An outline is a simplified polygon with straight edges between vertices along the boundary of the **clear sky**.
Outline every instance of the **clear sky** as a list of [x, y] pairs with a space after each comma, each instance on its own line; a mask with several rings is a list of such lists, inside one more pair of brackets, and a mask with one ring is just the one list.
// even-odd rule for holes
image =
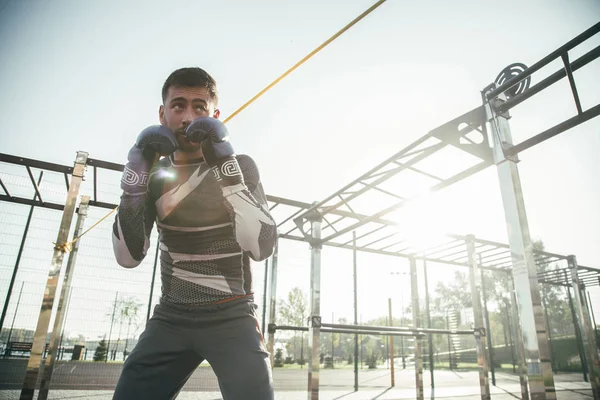
[[[0, 152], [71, 165], [77, 150], [89, 151], [91, 158], [123, 163], [138, 132], [157, 121], [161, 85], [172, 70], [184, 66], [202, 66], [218, 80], [223, 119], [301, 58], [374, 3], [370, 0], [290, 1], [149, 1], [3, 0], [0, 5]], [[532, 64], [600, 20], [600, 3], [593, 0], [506, 1], [499, 3], [476, 1], [410, 1], [389, 0], [227, 124], [236, 150], [251, 155], [258, 163], [266, 193], [308, 202], [322, 199], [437, 126], [479, 105], [481, 88], [492, 82], [503, 68], [514, 61]], [[532, 237], [544, 240], [548, 251], [577, 255], [579, 263], [600, 268], [600, 119], [596, 119], [523, 153], [519, 165]], [[447, 190], [446, 194], [416, 215], [437, 215], [447, 230], [506, 242], [506, 230], [496, 171], [491, 168]], [[575, 110], [565, 81], [514, 110], [510, 123], [517, 143], [574, 114]], [[351, 317], [351, 252], [323, 251], [323, 316], [335, 312]], [[364, 297], [360, 312], [372, 317], [385, 314], [386, 300], [393, 288], [380, 289], [391, 282], [389, 276], [399, 261], [360, 255]], [[305, 244], [286, 243], [282, 248], [279, 295], [300, 283], [308, 293], [309, 253]], [[575, 73], [584, 108], [599, 103], [600, 60]], [[572, 52], [571, 60], [600, 43], [598, 35], [584, 48]], [[593, 293], [599, 320], [600, 293]], [[561, 68], [560, 63], [553, 63], [547, 74]], [[449, 276], [441, 268], [437, 280]], [[409, 290], [405, 280], [399, 292]], [[116, 274], [116, 263], [107, 268]]]

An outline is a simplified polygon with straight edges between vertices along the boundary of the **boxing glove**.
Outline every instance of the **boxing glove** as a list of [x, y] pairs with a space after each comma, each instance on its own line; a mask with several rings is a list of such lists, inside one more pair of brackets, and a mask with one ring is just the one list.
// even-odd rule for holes
[[227, 128], [222, 122], [215, 118], [207, 117], [200, 117], [191, 122], [186, 131], [186, 137], [191, 142], [201, 143], [203, 156], [208, 166], [212, 168], [216, 178], [224, 186], [232, 186], [243, 182], [243, 176], [240, 168], [233, 148], [229, 140], [229, 136]]
[[149, 173], [156, 162], [161, 155], [168, 155], [174, 152], [178, 147], [177, 140], [173, 132], [168, 128], [161, 125], [154, 125], [143, 130], [138, 136], [134, 146], [130, 149], [121, 180], [121, 189], [129, 194], [141, 194], [147, 192], [148, 179]]

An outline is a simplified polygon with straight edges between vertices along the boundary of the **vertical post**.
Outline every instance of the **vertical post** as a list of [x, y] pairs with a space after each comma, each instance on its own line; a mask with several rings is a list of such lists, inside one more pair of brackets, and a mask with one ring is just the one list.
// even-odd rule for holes
[[157, 243], [155, 253], [151, 283], [150, 288], [148, 304], [147, 315], [146, 322], [150, 319], [152, 304], [153, 291], [155, 282], [156, 273], [159, 254], [160, 240], [161, 239], [157, 238]]
[[[432, 324], [430, 312], [430, 302], [428, 281], [428, 277], [427, 264], [425, 259], [423, 262], [424, 273], [425, 295], [425, 308], [428, 328], [432, 329]], [[434, 366], [433, 343], [433, 335], [428, 333], [429, 362], [430, 376], [432, 393], [432, 397], [434, 397], [433, 395], [435, 387], [434, 378]]]
[[[276, 296], [277, 288], [277, 279], [278, 257], [278, 244], [277, 242], [273, 253], [270, 274], [270, 292], [269, 319], [269, 327], [276, 325], [276, 304], [277, 300]], [[271, 368], [274, 368], [274, 353], [275, 329], [268, 329], [268, 351], [270, 355]], [[302, 345], [303, 343], [303, 337], [302, 339]]]
[[589, 379], [591, 384], [594, 400], [600, 400], [600, 359], [595, 339], [595, 333], [592, 329], [589, 316], [586, 309], [585, 300], [581, 295], [581, 283], [578, 276], [578, 267], [575, 255], [570, 255], [567, 260], [571, 275], [571, 279], [575, 300], [577, 307], [577, 321], [580, 328], [581, 337], [583, 342], [584, 352], [588, 367]]
[[[353, 231], [353, 280], [354, 302], [354, 325], [358, 325], [358, 314], [357, 291], [357, 261], [356, 238], [356, 233], [357, 232]], [[359, 345], [358, 334], [354, 333], [354, 391], [358, 391], [358, 367], [359, 349]]]
[[72, 175], [71, 184], [67, 196], [60, 226], [49, 271], [34, 337], [22, 390], [20, 396], [20, 400], [33, 400], [35, 389], [46, 343], [46, 339], [56, 292], [57, 285], [63, 261], [64, 255], [66, 249], [63, 245], [67, 242], [78, 195], [81, 183], [83, 179], [87, 161], [88, 153], [84, 152], [77, 152], [75, 163]]
[[265, 265], [263, 290], [262, 311], [262, 325], [261, 325], [263, 333], [267, 331], [266, 320], [267, 301], [268, 279], [269, 274], [268, 273], [269, 260], [268, 257], [265, 261]]
[[12, 321], [7, 340], [7, 346], [5, 350], [5, 357], [8, 356], [8, 344], [11, 340], [12, 332], [14, 328], [14, 325], [15, 321], [18, 311], [22, 294], [24, 284], [24, 280], [22, 282], [17, 302], [15, 310]]
[[309, 328], [309, 355], [310, 359], [308, 373], [308, 400], [318, 400], [319, 396], [320, 345], [320, 332], [321, 326], [320, 303], [321, 254], [322, 243], [321, 240], [321, 227], [322, 217], [316, 212], [306, 218], [311, 222], [311, 230], [312, 234], [311, 241], [311, 285], [310, 304], [311, 308]]
[[491, 135], [493, 139], [493, 154], [497, 169], [504, 207], [509, 243], [512, 257], [513, 275], [522, 333], [522, 337], [527, 364], [529, 391], [531, 398], [537, 400], [547, 399], [552, 400], [556, 399], [554, 380], [550, 360], [550, 355], [545, 318], [541, 308], [540, 294], [536, 268], [533, 251], [533, 243], [530, 236], [519, 172], [517, 165], [519, 159], [515, 156], [507, 159], [504, 155], [504, 146], [512, 147], [512, 139], [508, 121], [510, 117], [508, 112], [499, 115], [496, 111], [497, 107], [506, 101], [503, 94], [485, 104], [486, 114], [491, 126]]
[[[0, 333], [4, 325], [4, 321], [6, 316], [16, 278], [28, 232], [34, 210], [34, 206], [31, 206], [29, 212], [26, 222], [20, 246], [18, 251], [17, 256], [9, 284], [6, 297], [0, 318]], [[43, 171], [41, 171], [37, 182], [38, 188], [41, 182], [43, 175]], [[34, 202], [38, 196], [37, 191], [33, 198]]]
[[480, 275], [478, 272], [478, 263], [476, 257], [475, 245], [474, 240], [474, 236], [468, 235], [466, 241], [466, 245], [468, 254], [469, 272], [469, 280], [472, 298], [474, 325], [480, 385], [481, 400], [490, 400], [490, 394], [488, 372], [485, 337], [485, 329], [484, 318], [481, 305], [481, 298], [479, 288], [481, 286]]
[[545, 290], [544, 291], [542, 287], [541, 294], [542, 303], [546, 319], [549, 344], [550, 351], [551, 355], [551, 365], [554, 371], [554, 369], [556, 369], [554, 364], [555, 360], [552, 337], [552, 333], [550, 327], [550, 320], [548, 316], [548, 309], [546, 301], [546, 297]]
[[[418, 291], [418, 277], [417, 273], [416, 260], [414, 256], [410, 257], [411, 292], [412, 302], [413, 328], [417, 329], [421, 327]], [[422, 345], [422, 335], [415, 337], [414, 341], [415, 345], [414, 347], [416, 393], [416, 400], [424, 400], [423, 379], [423, 368]]]
[[[492, 385], [496, 386], [495, 370], [494, 363], [494, 355], [490, 322], [488, 310], [487, 305], [487, 297], [485, 281], [485, 277], [483, 269], [480, 269], [480, 275], [481, 287], [483, 303], [483, 316], [485, 323], [486, 334], [487, 340], [487, 352], [488, 360], [487, 358], [488, 365], [490, 369], [492, 378]], [[479, 253], [479, 265], [482, 266], [481, 256]]]
[[591, 315], [593, 326], [594, 331], [598, 330], [597, 329], [597, 326], [595, 318], [594, 311], [592, 304], [590, 293], [589, 291], [585, 291], [587, 292], [587, 298], [589, 309], [589, 314]]
[[[583, 342], [581, 335], [580, 325], [579, 325], [576, 311], [571, 293], [571, 288], [569, 284], [567, 287], [567, 291], [572, 320], [574, 326], [576, 342], [579, 356], [583, 372], [583, 377], [585, 382], [589, 382], [587, 371], [587, 365], [586, 358], [584, 352], [585, 352]], [[564, 274], [566, 282], [569, 282], [567, 271], [565, 269]]]
[[49, 389], [55, 364], [57, 359], [57, 352], [63, 326], [66, 308], [66, 304], [71, 287], [80, 241], [76, 239], [82, 234], [85, 221], [88, 213], [89, 201], [89, 196], [82, 196], [78, 211], [78, 215], [75, 228], [73, 235], [74, 242], [70, 253], [68, 259], [63, 279], [63, 283], [59, 299], [49, 346], [47, 361], [43, 370], [38, 396], [38, 400], [47, 400]]
[[116, 292], [115, 297], [115, 299], [113, 305], [113, 312], [111, 317], [111, 321], [108, 338], [107, 344], [107, 348], [106, 353], [105, 362], [107, 362], [110, 356], [110, 348], [112, 332], [116, 310], [118, 298], [118, 292]]
[[518, 310], [517, 305], [516, 294], [512, 277], [507, 272], [507, 281], [511, 298], [511, 311], [510, 316], [512, 323], [514, 341], [513, 342], [518, 352], [519, 360], [519, 377], [521, 388], [521, 396], [522, 400], [526, 400], [529, 399], [529, 389], [527, 373], [527, 368], [523, 343], [520, 339], [522, 338], [522, 334], [519, 323]]
[[[395, 387], [394, 361], [394, 337], [392, 336], [388, 336], [388, 339], [390, 343], [389, 350], [390, 369], [391, 375], [390, 374], [391, 380], [391, 387]], [[392, 305], [391, 298], [388, 298], [389, 325], [390, 327], [393, 326], [392, 311]]]

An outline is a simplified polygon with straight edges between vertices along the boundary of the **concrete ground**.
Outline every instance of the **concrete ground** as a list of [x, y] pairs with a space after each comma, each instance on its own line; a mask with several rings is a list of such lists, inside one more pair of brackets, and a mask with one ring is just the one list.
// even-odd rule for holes
[[[352, 369], [326, 369], [320, 371], [319, 398], [324, 400], [415, 399], [415, 382], [414, 370], [395, 370], [395, 387], [391, 387], [390, 371], [384, 368], [375, 370], [359, 370], [359, 391], [353, 392], [354, 376]], [[103, 366], [93, 363], [64, 363], [55, 373], [49, 399], [77, 399], [110, 400], [120, 369], [110, 363]], [[434, 376], [436, 390], [431, 390], [429, 371], [423, 371], [425, 399], [447, 399], [470, 400], [480, 399], [479, 378], [477, 371], [459, 371], [437, 370]], [[307, 369], [274, 369], [275, 399], [282, 400], [306, 400]], [[200, 367], [194, 374], [178, 398], [182, 400], [213, 400], [222, 399], [217, 385], [216, 378], [210, 368]], [[583, 381], [581, 374], [559, 374], [554, 376], [558, 400], [592, 399], [590, 384]], [[504, 400], [520, 398], [520, 387], [518, 377], [510, 374], [496, 373], [496, 386], [489, 385], [493, 400]], [[0, 399], [18, 399], [23, 379], [13, 379], [17, 375], [7, 375], [7, 365], [0, 366], [0, 389]], [[12, 383], [5, 380], [10, 376]]]

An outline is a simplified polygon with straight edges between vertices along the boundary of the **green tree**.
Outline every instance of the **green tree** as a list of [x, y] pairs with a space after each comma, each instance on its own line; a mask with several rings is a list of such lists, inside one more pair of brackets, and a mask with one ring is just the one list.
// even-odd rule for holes
[[105, 338], [103, 338], [99, 343], [95, 351], [95, 353], [93, 359], [95, 361], [105, 361], [105, 360], [107, 356], [107, 343]]
[[[279, 299], [278, 304], [279, 315], [278, 318], [279, 324], [298, 326], [306, 326], [306, 320], [308, 316], [308, 301], [306, 296], [300, 288], [296, 287], [290, 290], [286, 299]], [[288, 342], [288, 354], [292, 354], [294, 359], [304, 361], [304, 350], [305, 346], [304, 341], [304, 332], [300, 332], [300, 339], [297, 341], [297, 331], [294, 331], [293, 337]]]

